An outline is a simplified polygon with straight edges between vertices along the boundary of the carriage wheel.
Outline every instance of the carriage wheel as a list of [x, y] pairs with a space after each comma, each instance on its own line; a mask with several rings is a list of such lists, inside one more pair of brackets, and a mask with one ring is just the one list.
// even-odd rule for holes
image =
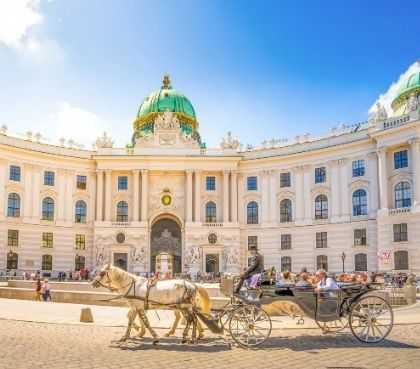
[[316, 324], [320, 327], [324, 334], [325, 333], [337, 333], [343, 330], [348, 327], [349, 321], [350, 320], [346, 317], [341, 317], [340, 319], [332, 321], [323, 322], [316, 320]]
[[351, 308], [349, 320], [351, 330], [354, 336], [360, 341], [366, 343], [377, 343], [383, 340], [390, 332], [393, 326], [393, 312], [389, 303], [381, 297], [370, 295], [372, 296], [365, 296], [356, 301]]
[[231, 313], [229, 323], [229, 331], [231, 336], [236, 343], [243, 347], [255, 347], [260, 345], [266, 341], [270, 335], [272, 327], [272, 323], [270, 317], [264, 310], [257, 306], [251, 305], [245, 305], [237, 308]]

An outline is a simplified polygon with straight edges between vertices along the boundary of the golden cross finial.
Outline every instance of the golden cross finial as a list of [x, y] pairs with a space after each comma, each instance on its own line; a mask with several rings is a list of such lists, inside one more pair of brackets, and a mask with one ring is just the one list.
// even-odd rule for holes
[[170, 77], [167, 73], [166, 76], [165, 74], [162, 81], [163, 85], [163, 88], [170, 88]]

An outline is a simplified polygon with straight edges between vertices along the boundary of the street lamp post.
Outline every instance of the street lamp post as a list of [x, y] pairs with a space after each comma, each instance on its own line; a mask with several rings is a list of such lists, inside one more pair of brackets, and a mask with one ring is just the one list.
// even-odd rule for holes
[[346, 255], [344, 251], [341, 255], [342, 263], [342, 272], [345, 273], [345, 263]]

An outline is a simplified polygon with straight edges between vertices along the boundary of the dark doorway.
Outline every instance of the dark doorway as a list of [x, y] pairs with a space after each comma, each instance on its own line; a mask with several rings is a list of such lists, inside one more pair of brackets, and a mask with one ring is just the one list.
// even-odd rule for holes
[[127, 263], [128, 257], [127, 253], [114, 253], [114, 257], [113, 255], [114, 261], [114, 266], [116, 266], [122, 269], [127, 271]]
[[206, 272], [209, 273], [219, 273], [219, 255], [217, 254], [206, 254]]
[[168, 218], [157, 221], [152, 227], [151, 238], [151, 271], [156, 272], [156, 256], [163, 252], [167, 253], [173, 256], [174, 263], [173, 268], [173, 273], [181, 273], [182, 269], [182, 242], [181, 229], [177, 222]]

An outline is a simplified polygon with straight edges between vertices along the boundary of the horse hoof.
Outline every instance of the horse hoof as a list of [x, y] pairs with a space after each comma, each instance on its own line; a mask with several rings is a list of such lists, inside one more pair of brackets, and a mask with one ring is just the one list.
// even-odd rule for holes
[[184, 338], [185, 339], [182, 339], [181, 343], [184, 344], [188, 343], [188, 339]]
[[159, 343], [159, 339], [157, 338], [153, 339], [153, 343], [152, 341], [153, 345], [157, 345]]
[[120, 338], [119, 341], [120, 342], [126, 342], [128, 338], [124, 336], [125, 337]]
[[166, 332], [168, 333], [164, 334], [164, 337], [169, 337], [173, 335], [173, 333], [171, 332]]

